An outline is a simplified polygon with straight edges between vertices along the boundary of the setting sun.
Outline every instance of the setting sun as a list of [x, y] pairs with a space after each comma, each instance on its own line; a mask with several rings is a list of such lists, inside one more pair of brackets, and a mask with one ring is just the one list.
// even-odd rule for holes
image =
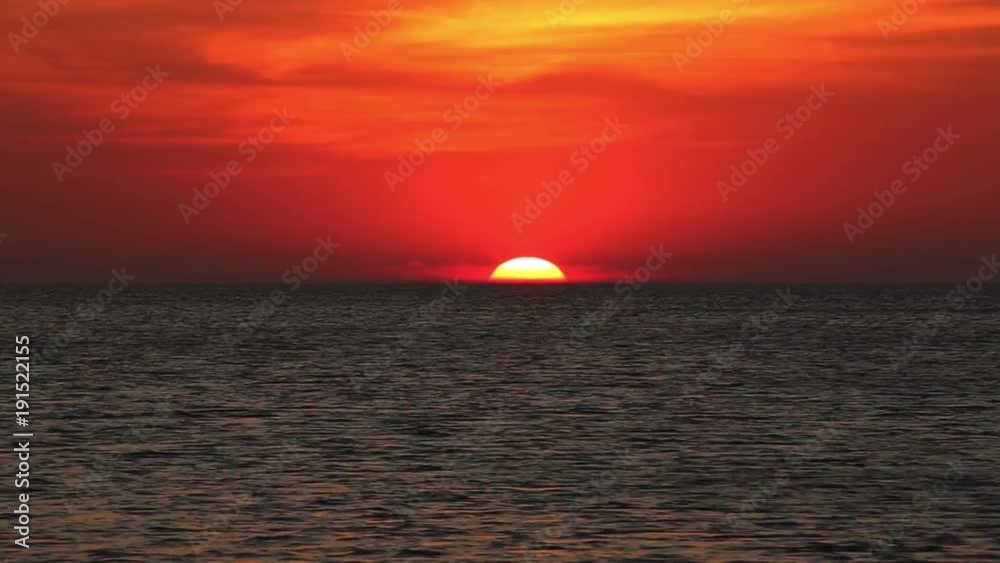
[[507, 261], [499, 265], [490, 276], [490, 281], [511, 282], [561, 282], [567, 279], [558, 266], [544, 259], [533, 257], [519, 257]]

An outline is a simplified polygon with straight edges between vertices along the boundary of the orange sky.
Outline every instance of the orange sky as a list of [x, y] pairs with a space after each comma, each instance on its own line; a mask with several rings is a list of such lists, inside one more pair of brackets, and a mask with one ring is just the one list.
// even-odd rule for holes
[[[1000, 252], [995, 156], [1000, 128], [1000, 4], [995, 1], [929, 0], [884, 39], [878, 21], [891, 21], [894, 1], [758, 0], [698, 1], [586, 0], [556, 19], [560, 1], [526, 0], [399, 2], [399, 12], [347, 60], [344, 47], [389, 1], [246, 0], [220, 17], [210, 0], [72, 0], [25, 42], [10, 39], [39, 8], [36, 2], [7, 0], [0, 27], [8, 37], [0, 62], [5, 128], [0, 213], [2, 280], [102, 279], [111, 268], [129, 265], [148, 280], [270, 280], [311, 251], [315, 237], [330, 235], [343, 246], [318, 277], [439, 280], [452, 275], [477, 277], [513, 255], [538, 255], [595, 279], [611, 279], [642, 264], [652, 245], [674, 253], [665, 280], [806, 280], [951, 279], [965, 276], [981, 255]], [[842, 227], [899, 177], [904, 161], [933, 144], [938, 128], [952, 126], [962, 137], [853, 245]], [[722, 200], [716, 185], [770, 136], [781, 140], [781, 148], [739, 191]], [[84, 162], [58, 180], [52, 164], [105, 118], [116, 127]], [[232, 159], [243, 170], [205, 209], [185, 220], [179, 208]], [[823, 85], [835, 95], [786, 141], [775, 132], [775, 122], [807, 101], [812, 87]], [[575, 180], [520, 233], [512, 217], [565, 169]], [[385, 175], [438, 128], [448, 135], [406, 181], [389, 189]], [[297, 116], [250, 162], [239, 145], [270, 122], [275, 107]], [[150, 65], [170, 74], [122, 119], [111, 102], [140, 83]], [[583, 171], [570, 159], [616, 118], [629, 126]], [[727, 9], [732, 12], [716, 37], [679, 72], [675, 55]], [[486, 76], [497, 86], [459, 121], [453, 107], [473, 95]]]

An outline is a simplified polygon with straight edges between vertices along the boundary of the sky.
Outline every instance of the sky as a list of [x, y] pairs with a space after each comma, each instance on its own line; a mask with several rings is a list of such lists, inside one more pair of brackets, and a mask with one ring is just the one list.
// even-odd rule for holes
[[982, 257], [1000, 253], [996, 152], [1000, 130], [1000, 3], [993, 0], [860, 1], [794, 0], [492, 0], [369, 1], [177, 0], [7, 0], [0, 26], [6, 37], [0, 53], [0, 98], [6, 134], [0, 137], [0, 281], [99, 281], [123, 266], [141, 282], [278, 282], [286, 269], [313, 254], [318, 238], [340, 244], [312, 275], [312, 281], [486, 279], [493, 266], [516, 256], [537, 256], [556, 262], [573, 281], [614, 281], [640, 267], [655, 249], [672, 256], [652, 277], [657, 281], [794, 282], [954, 281], [974, 275]]

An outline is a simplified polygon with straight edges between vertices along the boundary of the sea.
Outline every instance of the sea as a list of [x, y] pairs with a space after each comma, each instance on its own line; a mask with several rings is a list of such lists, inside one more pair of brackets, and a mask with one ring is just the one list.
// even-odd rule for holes
[[[4, 415], [12, 435], [4, 467], [4, 556], [12, 561], [467, 562], [1000, 562], [1000, 289], [990, 284], [975, 291], [944, 285], [449, 285], [304, 285], [294, 290], [265, 285], [0, 286], [3, 355], [11, 386], [18, 362], [30, 364], [30, 391], [20, 406], [8, 395]], [[16, 545], [21, 493], [30, 493], [29, 550]], [[30, 441], [30, 486], [17, 488], [16, 447]]]

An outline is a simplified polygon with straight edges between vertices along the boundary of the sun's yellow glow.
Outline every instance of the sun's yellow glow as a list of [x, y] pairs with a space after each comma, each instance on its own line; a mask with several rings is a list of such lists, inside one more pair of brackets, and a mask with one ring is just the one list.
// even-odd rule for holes
[[497, 266], [490, 277], [490, 281], [525, 282], [556, 282], [565, 281], [566, 277], [556, 265], [544, 259], [533, 257], [519, 257], [507, 261]]

